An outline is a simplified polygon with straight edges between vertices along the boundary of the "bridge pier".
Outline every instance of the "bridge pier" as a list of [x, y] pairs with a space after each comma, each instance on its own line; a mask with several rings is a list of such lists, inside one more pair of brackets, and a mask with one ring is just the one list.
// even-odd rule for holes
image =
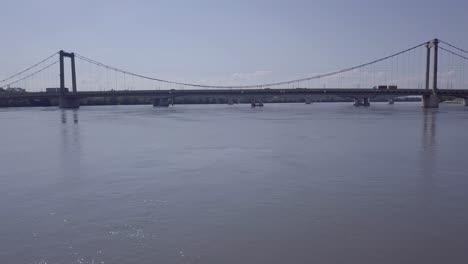
[[251, 102], [251, 107], [253, 108], [258, 107], [262, 107], [264, 106], [262, 100], [260, 99], [252, 99]]
[[431, 95], [423, 95], [422, 98], [423, 104], [423, 108], [438, 108], [440, 100], [438, 96], [434, 94], [429, 94]]
[[370, 105], [370, 99], [366, 97], [367, 98], [363, 98], [363, 104], [365, 107], [369, 107]]
[[361, 105], [360, 100], [358, 98], [354, 98], [354, 104], [352, 104], [356, 107]]
[[62, 95], [59, 98], [59, 108], [66, 109], [76, 109], [80, 107], [80, 97]]
[[160, 99], [155, 99], [153, 102], [153, 106], [156, 107], [169, 107], [170, 103], [169, 99], [167, 98], [158, 98]]
[[369, 107], [370, 105], [370, 99], [367, 97], [363, 97], [365, 98], [354, 98], [354, 106], [359, 107], [357, 106], [362, 106]]
[[9, 99], [0, 99], [0, 107], [7, 107], [9, 105], [8, 100]]

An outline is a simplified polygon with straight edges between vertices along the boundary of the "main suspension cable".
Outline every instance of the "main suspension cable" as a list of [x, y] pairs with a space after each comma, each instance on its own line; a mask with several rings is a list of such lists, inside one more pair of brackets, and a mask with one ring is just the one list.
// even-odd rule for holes
[[462, 55], [459, 54], [447, 49], [444, 48], [440, 46], [438, 47], [443, 50], [452, 54], [453, 55], [457, 56], [466, 60], [468, 60], [468, 57], [466, 57]]
[[428, 42], [423, 43], [402, 51], [385, 57], [352, 67], [332, 72], [299, 79], [292, 80], [272, 83], [259, 84], [249, 85], [227, 86], [204, 85], [200, 84], [188, 83], [166, 80], [138, 74], [117, 68], [94, 60], [75, 53], [75, 56], [83, 60], [96, 65], [107, 69], [137, 77], [144, 79], [165, 83], [192, 87], [205, 88], [259, 88], [273, 86], [286, 85], [300, 82], [328, 77], [347, 72], [362, 68], [397, 56], [413, 50], [427, 44]]
[[1, 88], [7, 87], [14, 84], [26, 79], [39, 73], [51, 67], [59, 62], [59, 60], [58, 60], [44, 67], [39, 70], [24, 77], [13, 82], [12, 82], [0, 87]]
[[26, 72], [39, 65], [43, 63], [51, 58], [57, 54], [59, 53], [57, 52], [55, 52], [55, 53], [42, 60], [26, 69], [19, 72], [7, 78], [0, 81], [0, 83], [2, 83], [11, 79]]
[[442, 40], [438, 40], [441, 42], [447, 45], [460, 51], [466, 53], [468, 53], [468, 51], [462, 49], [457, 47], [458, 46], [453, 45]]

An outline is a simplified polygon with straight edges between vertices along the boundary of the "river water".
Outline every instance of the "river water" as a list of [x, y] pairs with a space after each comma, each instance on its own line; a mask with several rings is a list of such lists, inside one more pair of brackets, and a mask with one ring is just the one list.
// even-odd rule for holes
[[420, 103], [374, 104], [369, 108], [355, 108], [349, 103], [330, 104], [268, 104], [262, 109], [252, 109], [247, 105], [228, 105], [176, 106], [166, 109], [158, 109], [151, 106], [108, 106], [82, 107], [77, 111], [52, 108], [0, 108], [1, 133], [0, 143], [0, 263], [261, 263], [468, 263], [468, 108], [460, 105], [442, 105], [438, 110], [422, 110]]

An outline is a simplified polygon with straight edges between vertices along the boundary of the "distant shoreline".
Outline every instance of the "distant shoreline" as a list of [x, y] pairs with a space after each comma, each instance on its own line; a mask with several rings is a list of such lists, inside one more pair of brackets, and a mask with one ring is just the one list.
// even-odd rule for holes
[[[93, 98], [85, 98], [79, 101], [81, 106], [117, 105], [153, 105], [153, 99], [146, 97], [132, 97], [117, 97], [105, 98], [101, 97]], [[18, 100], [12, 100], [0, 102], [0, 107], [37, 107], [58, 106], [58, 99], [20, 99]], [[184, 97], [180, 97], [174, 99], [174, 105], [199, 105], [204, 104], [208, 105], [217, 104], [229, 104], [229, 99], [221, 97], [208, 97], [204, 98]], [[268, 98], [263, 102], [268, 104], [273, 103], [306, 103], [305, 98], [292, 97], [288, 98], [284, 97], [279, 97], [275, 98]], [[330, 98], [312, 100], [311, 103], [325, 103], [354, 102], [350, 99], [345, 99], [331, 96]], [[395, 98], [394, 102], [420, 102], [422, 98], [416, 97], [407, 97], [403, 98]], [[232, 104], [250, 104], [251, 102], [247, 99], [243, 99], [233, 102], [231, 101]], [[388, 102], [385, 100], [370, 100], [373, 102]]]

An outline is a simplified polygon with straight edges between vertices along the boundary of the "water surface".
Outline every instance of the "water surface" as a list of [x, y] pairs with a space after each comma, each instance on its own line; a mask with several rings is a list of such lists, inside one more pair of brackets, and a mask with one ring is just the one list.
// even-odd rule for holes
[[442, 105], [438, 110], [422, 110], [419, 103], [374, 104], [369, 108], [355, 108], [349, 103], [338, 104], [268, 104], [262, 109], [252, 109], [247, 105], [226, 106], [222, 105], [182, 106], [160, 109], [149, 106], [114, 106], [82, 107], [77, 111], [52, 108], [0, 108], [0, 263], [345, 263], [467, 263], [468, 257], [468, 108], [457, 105]]

